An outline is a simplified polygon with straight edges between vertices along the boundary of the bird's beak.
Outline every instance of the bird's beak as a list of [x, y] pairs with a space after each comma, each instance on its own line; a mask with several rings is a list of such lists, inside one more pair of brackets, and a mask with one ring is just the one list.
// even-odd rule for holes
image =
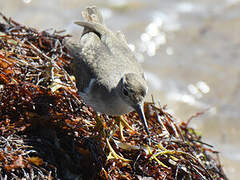
[[139, 104], [134, 107], [134, 108], [138, 114], [142, 121], [144, 125], [145, 130], [149, 136], [149, 134], [150, 134], [147, 123], [144, 113], [143, 106], [143, 104]]

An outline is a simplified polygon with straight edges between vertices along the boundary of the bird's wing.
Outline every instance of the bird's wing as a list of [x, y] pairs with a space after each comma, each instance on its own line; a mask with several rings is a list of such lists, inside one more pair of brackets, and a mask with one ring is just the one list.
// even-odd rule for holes
[[73, 22], [76, 24], [80, 26], [84, 27], [83, 33], [82, 36], [89, 32], [93, 32], [98, 35], [101, 40], [101, 41], [113, 54], [121, 52], [127, 54], [132, 54], [132, 53], [127, 44], [127, 42], [123, 34], [120, 32], [115, 33], [105, 26], [103, 22], [103, 18], [101, 14], [98, 9], [94, 6], [90, 6], [92, 7], [85, 8], [87, 9], [81, 13], [85, 21], [81, 21]]
[[[76, 22], [76, 24], [84, 27], [83, 33], [79, 43], [74, 45], [70, 48], [74, 57], [75, 71], [77, 82], [77, 86], [81, 92], [86, 88], [87, 88], [90, 82], [91, 78], [97, 79], [97, 82], [101, 84], [105, 87], [110, 89], [115, 86], [116, 86], [118, 82], [125, 73], [138, 72], [142, 72], [140, 65], [136, 61], [136, 59], [131, 50], [130, 50], [124, 37], [121, 33], [115, 34], [103, 24], [102, 17], [98, 10], [94, 7], [89, 7], [83, 12], [83, 16], [86, 22]], [[111, 86], [113, 87], [106, 87]]]

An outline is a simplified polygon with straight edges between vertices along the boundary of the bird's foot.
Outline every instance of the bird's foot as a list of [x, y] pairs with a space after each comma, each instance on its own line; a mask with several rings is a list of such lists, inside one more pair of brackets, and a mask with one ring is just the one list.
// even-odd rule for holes
[[117, 154], [111, 145], [109, 141], [110, 139], [110, 137], [107, 137], [107, 135], [105, 131], [104, 124], [102, 120], [100, 115], [98, 114], [97, 113], [96, 121], [97, 125], [96, 123], [96, 127], [100, 130], [102, 138], [103, 137], [105, 137], [105, 139], [107, 146], [109, 150], [109, 154], [107, 158], [108, 159], [118, 159], [124, 162], [130, 162], [131, 160], [125, 158]]
[[107, 147], [108, 147], [110, 152], [109, 153], [108, 158], [107, 156], [108, 161], [110, 159], [118, 159], [124, 162], [130, 162], [131, 160], [125, 158], [117, 154], [111, 145], [108, 138], [106, 138]]

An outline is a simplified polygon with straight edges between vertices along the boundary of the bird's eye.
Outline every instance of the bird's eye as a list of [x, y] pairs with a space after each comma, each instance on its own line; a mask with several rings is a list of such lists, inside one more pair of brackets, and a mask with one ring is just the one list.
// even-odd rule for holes
[[126, 96], [128, 96], [128, 91], [124, 88], [123, 90], [123, 94]]

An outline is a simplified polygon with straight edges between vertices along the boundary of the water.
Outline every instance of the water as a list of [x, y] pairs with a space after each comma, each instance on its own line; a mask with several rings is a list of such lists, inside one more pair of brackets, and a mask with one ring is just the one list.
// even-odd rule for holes
[[240, 42], [239, 34], [240, 28], [240, 0], [173, 0], [169, 1], [159, 0], [149, 0], [133, 1], [121, 0], [117, 1], [111, 0], [100, 0], [96, 2], [87, 0], [53, 0], [49, 1], [45, 0], [40, 1], [28, 0], [0, 0], [0, 11], [18, 21], [24, 24], [44, 30], [52, 28], [60, 30], [65, 29], [76, 36], [80, 29], [71, 23], [74, 20], [81, 19], [81, 12], [87, 5], [94, 4], [102, 9], [106, 23], [111, 29], [124, 31], [131, 47], [136, 50], [136, 55], [142, 63], [149, 81], [150, 93], [154, 95], [155, 99], [160, 99], [162, 104], [168, 104], [169, 110], [182, 120], [186, 120], [193, 114], [199, 111], [207, 110], [205, 114], [191, 121], [191, 125], [202, 132], [204, 141], [214, 145], [221, 153], [220, 155], [225, 171], [230, 179], [237, 179], [240, 175], [240, 144], [239, 140], [240, 136], [240, 113], [239, 109], [240, 103], [240, 59], [240, 50], [239, 52]]

